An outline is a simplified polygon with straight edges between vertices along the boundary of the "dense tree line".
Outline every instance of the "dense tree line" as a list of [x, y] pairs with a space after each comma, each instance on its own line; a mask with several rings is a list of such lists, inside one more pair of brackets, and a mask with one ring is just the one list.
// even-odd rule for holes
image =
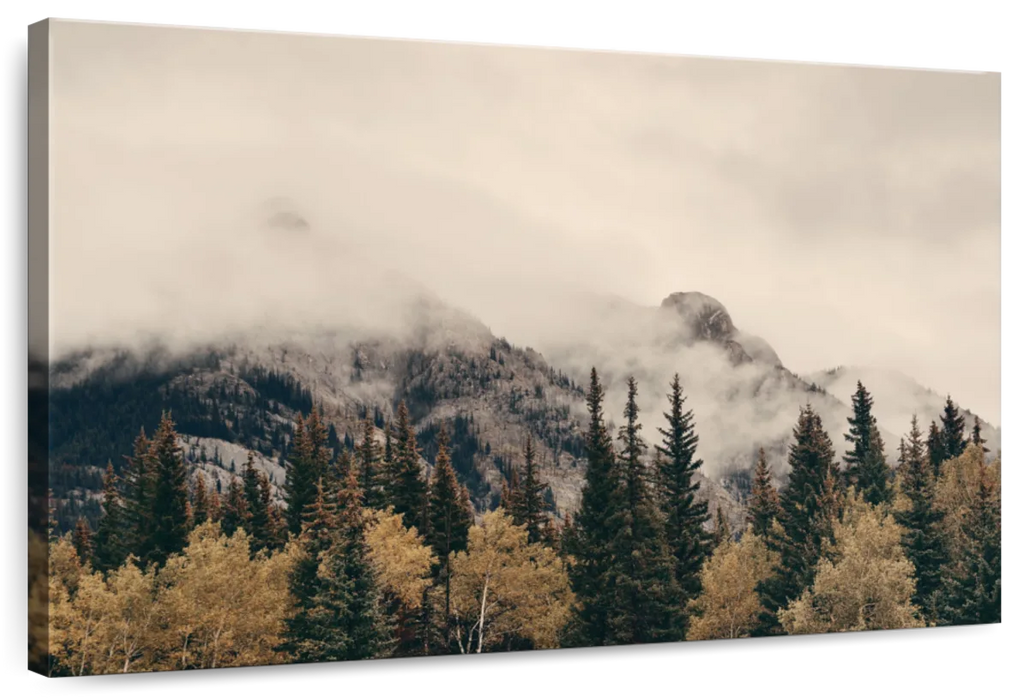
[[543, 460], [531, 435], [508, 465], [500, 506], [476, 521], [469, 492], [455, 467], [452, 431], [472, 436], [471, 422], [432, 426], [431, 460], [426, 457], [405, 402], [389, 423], [368, 415], [355, 444], [332, 449], [329, 428], [316, 407], [296, 416], [282, 504], [274, 501], [270, 482], [251, 454], [223, 494], [209, 487], [201, 470], [191, 475], [170, 415], [165, 412], [153, 433], [139, 432], [121, 474], [109, 463], [102, 476], [101, 515], [93, 532], [85, 519], [50, 543], [50, 666], [66, 675], [574, 646], [619, 644], [988, 622], [1000, 620], [1000, 458], [987, 462], [980, 435], [966, 432], [950, 399], [928, 440], [914, 419], [895, 466], [887, 463], [869, 391], [858, 384], [842, 464], [817, 413], [809, 405], [800, 410], [784, 475], [776, 477], [763, 450], [758, 450], [744, 525], [733, 528], [724, 510], [706, 502], [699, 492], [699, 437], [680, 379], [672, 379], [658, 445], [647, 445], [632, 377], [616, 431], [605, 417], [603, 385], [593, 370], [586, 396], [589, 419], [582, 440], [587, 472], [576, 516], [556, 521], [548, 504]]

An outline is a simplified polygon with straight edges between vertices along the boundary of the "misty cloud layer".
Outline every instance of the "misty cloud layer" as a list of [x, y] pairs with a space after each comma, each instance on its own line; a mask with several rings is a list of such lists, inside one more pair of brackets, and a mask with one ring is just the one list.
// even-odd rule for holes
[[[999, 154], [999, 76], [823, 66], [56, 22], [53, 26], [51, 337], [55, 356], [86, 344], [135, 343], [156, 336], [187, 346], [262, 329], [279, 334], [320, 327], [397, 332], [405, 328], [407, 301], [425, 288], [479, 318], [495, 333], [540, 350], [556, 364], [599, 361], [560, 355], [581, 338], [594, 338], [594, 352], [629, 347], [604, 315], [583, 312], [601, 298], [654, 307], [671, 291], [701, 290], [725, 303], [738, 327], [766, 338], [788, 368], [803, 374], [838, 365], [876, 366], [905, 373], [998, 424], [1000, 419]], [[619, 368], [647, 359], [617, 352], [607, 361]], [[694, 371], [674, 361], [650, 370]]]

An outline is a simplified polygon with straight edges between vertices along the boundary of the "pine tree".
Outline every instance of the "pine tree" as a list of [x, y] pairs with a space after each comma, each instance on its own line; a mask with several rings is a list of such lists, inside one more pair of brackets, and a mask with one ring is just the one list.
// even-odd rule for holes
[[971, 439], [972, 444], [981, 447], [984, 453], [989, 453], [990, 451], [985, 445], [987, 441], [983, 438], [981, 433], [982, 427], [981, 422], [979, 417], [975, 415]]
[[93, 568], [102, 573], [119, 567], [124, 561], [128, 552], [126, 548], [125, 514], [118, 488], [118, 480], [112, 464], [108, 462], [104, 477], [104, 491], [102, 511], [94, 538]]
[[847, 418], [850, 428], [844, 437], [846, 441], [852, 444], [852, 448], [844, 454], [843, 461], [847, 466], [847, 479], [870, 504], [877, 505], [887, 499], [889, 494], [888, 488], [889, 470], [886, 460], [883, 442], [874, 416], [871, 411], [874, 402], [871, 395], [859, 380], [856, 391], [852, 398], [853, 416]]
[[699, 438], [695, 435], [693, 411], [684, 411], [684, 397], [679, 375], [675, 374], [671, 386], [671, 392], [668, 396], [669, 410], [664, 416], [668, 428], [658, 428], [663, 440], [657, 448], [659, 456], [658, 464], [659, 502], [665, 517], [667, 542], [676, 561], [676, 578], [685, 595], [691, 599], [699, 595], [701, 588], [701, 572], [704, 562], [710, 557], [714, 544], [712, 535], [705, 528], [709, 515], [708, 502], [699, 496], [698, 472], [702, 465], [702, 460], [694, 458]]
[[612, 609], [611, 577], [611, 509], [618, 479], [613, 445], [605, 423], [603, 408], [604, 391], [600, 383], [596, 369], [592, 368], [587, 403], [590, 416], [585, 441], [586, 471], [580, 507], [571, 526], [565, 528], [562, 549], [572, 558], [569, 574], [573, 591], [577, 598], [574, 617], [566, 636], [566, 642], [571, 646], [594, 646], [609, 643], [611, 636], [609, 616]]
[[450, 590], [452, 557], [455, 553], [466, 549], [469, 531], [473, 522], [467, 494], [459, 485], [450, 461], [448, 436], [446, 430], [441, 428], [438, 435], [438, 451], [430, 488], [429, 514], [426, 541], [438, 559], [436, 575], [444, 590], [444, 617], [448, 643], [450, 624]]
[[247, 515], [244, 521], [244, 526], [250, 537], [251, 552], [255, 553], [272, 546], [272, 536], [270, 518], [270, 485], [264, 486], [267, 482], [267, 476], [254, 468], [254, 454], [251, 450], [248, 454], [243, 475], [243, 489]]
[[945, 453], [945, 459], [952, 459], [962, 455], [969, 441], [964, 436], [965, 425], [964, 418], [950, 396], [948, 395], [944, 409], [944, 413], [940, 417], [942, 429], [942, 437]]
[[359, 478], [358, 482], [364, 494], [365, 506], [374, 509], [382, 509], [386, 506], [382, 482], [380, 449], [374, 435], [374, 424], [371, 418], [367, 418], [364, 422], [362, 442], [358, 453], [359, 471]]
[[188, 476], [177, 434], [170, 416], [167, 412], [162, 418], [150, 447], [153, 470], [153, 501], [151, 507], [153, 527], [144, 559], [145, 563], [155, 563], [162, 567], [168, 556], [180, 551], [186, 546], [189, 532], [188, 506], [189, 502]]
[[927, 440], [927, 453], [930, 465], [933, 469], [934, 476], [938, 478], [941, 464], [948, 459], [947, 454], [947, 450], [943, 436], [935, 420], [933, 420], [930, 424]]
[[766, 454], [764, 448], [759, 448], [758, 459], [748, 501], [748, 522], [752, 524], [755, 533], [763, 537], [768, 537], [771, 531], [773, 522], [782, 519], [782, 511], [777, 492], [771, 481], [771, 474], [767, 464]]
[[[515, 523], [526, 527], [529, 543], [532, 544], [544, 541], [545, 532], [549, 519], [546, 513], [546, 503], [543, 495], [547, 487], [546, 483], [539, 479], [536, 455], [531, 435], [526, 438], [523, 454], [524, 463], [522, 468], [524, 476], [520, 481], [516, 500], [512, 504], [511, 514]], [[514, 475], [518, 472], [513, 470]]]
[[125, 544], [127, 551], [141, 559], [146, 555], [152, 535], [153, 527], [154, 474], [151, 461], [150, 442], [142, 428], [133, 445], [133, 455], [129, 457], [124, 482], [124, 506]]
[[80, 517], [77, 521], [72, 537], [72, 543], [80, 564], [85, 565], [90, 563], [93, 558], [92, 533], [88, 523], [84, 518]]
[[210, 498], [207, 489], [206, 481], [202, 471], [197, 471], [195, 480], [192, 505], [194, 522], [198, 525], [202, 524], [211, 519], [210, 502]]
[[666, 543], [664, 526], [650, 488], [644, 459], [647, 447], [643, 437], [636, 400], [637, 388], [634, 378], [628, 378], [628, 397], [623, 415], [626, 422], [619, 430], [619, 440], [622, 445], [617, 464], [618, 479], [613, 497], [611, 552], [612, 556], [612, 606], [609, 614], [610, 633], [607, 643], [625, 644], [683, 640], [685, 632], [685, 596], [676, 579], [676, 561]]
[[331, 453], [327, 445], [328, 433], [321, 419], [317, 408], [313, 408], [307, 419], [298, 415], [294, 439], [287, 464], [285, 486], [287, 506], [287, 520], [290, 532], [297, 535], [301, 532], [304, 509], [313, 501], [318, 481], [326, 477], [328, 472]]
[[508, 513], [512, 514], [519, 513], [523, 510], [522, 499], [521, 479], [517, 468], [512, 467], [509, 471], [508, 477], [502, 487], [500, 502], [501, 507]]
[[987, 478], [985, 460], [979, 462], [974, 494], [969, 510], [962, 519], [960, 530], [960, 546], [954, 561], [946, 572], [944, 584], [944, 602], [940, 617], [943, 623], [957, 625], [1001, 622], [1001, 523], [999, 491], [997, 485]]
[[428, 500], [427, 488], [419, 455], [415, 433], [409, 422], [408, 410], [405, 403], [401, 401], [397, 413], [397, 432], [394, 453], [394, 480], [389, 489], [390, 503], [394, 507], [394, 511], [402, 516], [405, 527], [415, 527], [425, 532], [425, 519]]
[[223, 533], [228, 537], [232, 537], [239, 528], [246, 530], [249, 513], [244, 486], [238, 478], [232, 476], [221, 511], [220, 525]]
[[784, 633], [776, 614], [812, 583], [817, 563], [822, 553], [822, 540], [831, 524], [834, 509], [839, 500], [834, 493], [839, 473], [831, 441], [823, 427], [821, 419], [808, 404], [800, 413], [797, 426], [793, 429], [794, 443], [790, 447], [788, 462], [791, 468], [786, 485], [779, 494], [783, 511], [782, 530], [773, 532], [769, 546], [782, 557], [772, 577], [759, 583], [758, 592], [763, 607], [754, 636], [763, 636]]
[[916, 591], [911, 601], [922, 610], [924, 618], [931, 621], [936, 618], [937, 598], [941, 580], [941, 570], [947, 560], [946, 545], [942, 524], [944, 514], [934, 503], [935, 480], [916, 417], [912, 416], [910, 432], [905, 441], [900, 469], [901, 489], [909, 503], [908, 509], [895, 513], [897, 520], [905, 529], [901, 539], [908, 558], [915, 568]]

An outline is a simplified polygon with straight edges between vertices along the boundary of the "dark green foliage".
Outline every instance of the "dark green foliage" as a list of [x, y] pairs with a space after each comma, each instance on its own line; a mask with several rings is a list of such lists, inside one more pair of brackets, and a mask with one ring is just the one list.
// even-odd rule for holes
[[920, 607], [925, 618], [934, 622], [939, 601], [938, 596], [941, 579], [941, 571], [947, 559], [946, 542], [942, 525], [944, 514], [933, 502], [936, 482], [917, 421], [913, 416], [909, 435], [902, 444], [902, 456], [899, 470], [900, 488], [909, 501], [908, 509], [895, 513], [896, 520], [905, 528], [902, 539], [907, 556], [915, 567], [916, 591], [911, 601]]
[[766, 537], [770, 534], [774, 521], [782, 519], [782, 510], [779, 500], [778, 493], [772, 483], [764, 448], [760, 448], [758, 453], [758, 457], [747, 506], [748, 510], [748, 519], [757, 534]]
[[961, 523], [960, 547], [953, 563], [947, 568], [944, 584], [944, 601], [940, 615], [942, 624], [973, 624], [1001, 622], [1001, 528], [999, 488], [987, 478], [985, 462], [980, 461], [975, 494], [969, 511]]
[[931, 422], [927, 439], [927, 453], [930, 465], [932, 466], [935, 478], [939, 476], [939, 469], [943, 462], [948, 459], [947, 448], [942, 434], [935, 420]]
[[713, 545], [712, 535], [704, 527], [709, 517], [708, 502], [699, 496], [698, 472], [702, 465], [702, 460], [694, 459], [699, 438], [695, 435], [693, 411], [684, 411], [685, 400], [678, 373], [671, 382], [671, 392], [668, 396], [669, 410], [664, 415], [668, 427], [658, 428], [663, 440], [657, 447], [659, 457], [657, 465], [659, 503], [664, 514], [666, 538], [676, 562], [676, 578], [684, 594], [689, 599], [695, 598], [701, 591], [700, 573], [704, 562], [710, 555]]
[[93, 543], [93, 568], [98, 571], [105, 572], [118, 567], [123, 563], [128, 552], [125, 544], [127, 535], [124, 509], [118, 489], [118, 480], [111, 463], [108, 463], [105, 473], [104, 484], [103, 510], [99, 520]]
[[435, 575], [444, 589], [444, 618], [448, 631], [450, 623], [450, 595], [451, 563], [452, 555], [467, 548], [469, 530], [473, 522], [471, 507], [466, 490], [460, 486], [449, 460], [449, 448], [446, 430], [441, 430], [438, 437], [439, 446], [430, 487], [429, 514], [426, 531], [426, 541], [438, 559]]
[[84, 565], [90, 563], [93, 558], [92, 533], [88, 523], [84, 518], [80, 518], [77, 522], [72, 537], [72, 543], [78, 557], [80, 563]]
[[200, 525], [212, 518], [210, 496], [207, 489], [206, 481], [202, 472], [198, 471], [195, 476], [192, 505], [194, 525]]
[[243, 475], [243, 490], [246, 503], [247, 515], [243, 524], [251, 538], [250, 546], [253, 553], [272, 547], [274, 538], [271, 525], [271, 512], [272, 507], [270, 485], [266, 475], [254, 468], [254, 453], [249, 451]]
[[387, 496], [396, 513], [402, 516], [405, 527], [415, 527], [425, 533], [425, 520], [428, 503], [427, 488], [420, 459], [417, 443], [413, 428], [410, 424], [406, 404], [402, 401], [398, 407], [393, 462], [393, 481], [388, 485]]
[[610, 520], [614, 496], [618, 483], [613, 445], [604, 420], [603, 409], [604, 392], [594, 367], [586, 400], [590, 417], [585, 439], [586, 472], [580, 508], [571, 527], [565, 527], [562, 550], [574, 558], [569, 570], [570, 583], [577, 598], [573, 619], [566, 636], [566, 643], [571, 646], [588, 646], [608, 644], [612, 638], [609, 616], [612, 609], [611, 582]]
[[844, 454], [843, 461], [847, 467], [846, 475], [848, 480], [869, 503], [876, 505], [888, 499], [889, 468], [886, 461], [883, 442], [875, 418], [872, 414], [873, 398], [859, 380], [852, 402], [853, 415], [848, 418], [849, 430], [844, 437], [853, 446]]
[[531, 436], [527, 436], [523, 452], [522, 478], [517, 480], [517, 470], [513, 470], [512, 476], [516, 478], [514, 497], [511, 504], [511, 513], [516, 524], [526, 526], [529, 543], [544, 542], [549, 518], [546, 514], [546, 505], [544, 495], [548, 485], [539, 478], [535, 449]]
[[611, 568], [612, 606], [609, 612], [610, 635], [606, 643], [625, 644], [683, 640], [685, 632], [685, 596], [676, 579], [676, 560], [672, 555], [665, 540], [664, 526], [649, 483], [644, 462], [646, 446], [641, 433], [635, 379], [628, 379], [628, 397], [623, 415], [626, 421], [619, 431], [619, 439], [622, 445], [617, 464], [618, 480], [613, 498], [614, 508], [610, 522], [612, 561]]
[[233, 477], [232, 478], [222, 505], [220, 524], [223, 533], [229, 537], [233, 536], [238, 528], [246, 529], [249, 511], [244, 487], [240, 479]]
[[768, 545], [782, 557], [772, 577], [760, 583], [757, 590], [763, 607], [753, 636], [761, 636], [784, 633], [777, 617], [778, 610], [785, 607], [812, 583], [817, 562], [822, 553], [823, 540], [838, 506], [836, 488], [838, 473], [831, 441], [823, 427], [821, 419], [809, 405], [801, 410], [797, 426], [793, 429], [794, 442], [790, 447], [788, 460], [791, 468], [786, 485], [780, 493], [783, 529], [774, 531]]
[[358, 483], [364, 495], [366, 508], [383, 509], [386, 504], [383, 481], [381, 452], [374, 434], [375, 427], [371, 418], [366, 418], [363, 427], [362, 443], [357, 454], [358, 460]]
[[188, 509], [189, 505], [188, 476], [174, 424], [169, 414], [165, 414], [152, 441], [150, 448], [150, 461], [152, 465], [153, 499], [150, 505], [152, 528], [143, 550], [143, 562], [163, 565], [167, 557], [182, 550], [186, 546], [189, 530]]
[[964, 418], [950, 396], [948, 395], [944, 409], [944, 413], [940, 416], [942, 432], [942, 437], [944, 452], [944, 460], [958, 457], [963, 454], [968, 443], [964, 433], [965, 427]]
[[978, 416], [975, 416], [971, 437], [971, 443], [983, 449], [984, 454], [991, 452], [985, 445], [987, 441], [983, 438], [981, 433], [982, 427], [981, 422]]
[[152, 504], [154, 497], [154, 476], [150, 455], [150, 442], [147, 438], [145, 432], [141, 429], [134, 442], [132, 456], [128, 458], [128, 463], [123, 481], [124, 493], [124, 502], [125, 544], [128, 551], [140, 558], [144, 557], [153, 528]]
[[304, 510], [313, 500], [318, 482], [327, 476], [331, 455], [327, 442], [328, 434], [316, 407], [306, 419], [302, 416], [297, 418], [295, 433], [287, 464], [285, 485], [287, 509], [287, 520], [290, 532], [295, 535], [300, 534]]

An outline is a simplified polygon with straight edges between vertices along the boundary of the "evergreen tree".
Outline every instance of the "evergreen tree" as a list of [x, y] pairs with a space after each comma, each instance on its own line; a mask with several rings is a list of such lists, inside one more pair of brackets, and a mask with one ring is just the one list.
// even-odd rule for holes
[[430, 488], [429, 514], [426, 541], [438, 559], [436, 574], [444, 590], [444, 616], [448, 643], [450, 624], [450, 592], [452, 558], [455, 553], [466, 549], [469, 531], [473, 522], [468, 495], [459, 485], [450, 461], [448, 436], [446, 430], [441, 428], [438, 435], [438, 451]]
[[603, 408], [604, 391], [600, 383], [596, 369], [592, 368], [587, 403], [590, 416], [585, 438], [584, 450], [586, 459], [585, 482], [582, 492], [580, 507], [572, 525], [566, 528], [562, 549], [571, 556], [570, 581], [577, 600], [572, 623], [568, 631], [566, 642], [571, 646], [592, 646], [610, 643], [611, 629], [609, 618], [612, 609], [611, 578], [611, 509], [618, 480], [613, 445], [605, 423]]
[[945, 459], [952, 459], [962, 455], [968, 443], [964, 433], [965, 427], [964, 418], [950, 396], [948, 395], [944, 409], [944, 413], [940, 417], [942, 429], [942, 437], [945, 454]]
[[124, 510], [118, 488], [118, 480], [112, 464], [108, 462], [104, 478], [104, 494], [101, 514], [94, 539], [93, 568], [102, 573], [119, 567], [125, 560], [127, 553], [125, 545], [126, 538]]
[[947, 560], [946, 545], [942, 524], [944, 514], [934, 503], [935, 480], [918, 425], [917, 417], [912, 416], [911, 430], [905, 441], [900, 469], [901, 489], [909, 503], [907, 509], [896, 513], [896, 519], [904, 528], [902, 542], [908, 558], [915, 567], [916, 590], [911, 601], [922, 610], [924, 618], [930, 621], [936, 618], [937, 598], [941, 580], [941, 570]]
[[702, 465], [702, 460], [694, 458], [699, 438], [695, 435], [693, 411], [684, 411], [684, 397], [679, 375], [675, 374], [671, 386], [671, 392], [668, 396], [670, 410], [663, 415], [668, 427], [658, 429], [663, 441], [657, 448], [659, 457], [658, 462], [659, 503], [665, 517], [667, 542], [676, 561], [676, 578], [685, 595], [691, 599], [699, 595], [701, 588], [701, 572], [704, 562], [710, 557], [714, 544], [712, 535], [705, 528], [709, 515], [708, 502], [698, 495], [699, 484], [697, 473]]
[[198, 525], [208, 521], [211, 517], [210, 502], [210, 498], [207, 490], [206, 481], [202, 471], [197, 471], [194, 487], [193, 503], [192, 503], [194, 522]]
[[124, 482], [124, 500], [125, 544], [127, 551], [142, 559], [147, 552], [152, 535], [153, 527], [154, 474], [151, 462], [150, 442], [142, 428], [133, 445], [133, 455], [129, 457]]
[[617, 464], [617, 481], [612, 500], [615, 508], [611, 518], [612, 534], [612, 606], [609, 614], [610, 633], [607, 643], [625, 644], [683, 640], [685, 632], [685, 596], [676, 579], [676, 562], [667, 545], [663, 523], [650, 488], [644, 459], [647, 445], [643, 439], [637, 402], [637, 386], [632, 376], [628, 380], [628, 397], [623, 415], [626, 422], [619, 430], [619, 439], [622, 445]]
[[852, 444], [852, 448], [844, 454], [843, 460], [847, 467], [847, 479], [870, 504], [877, 505], [888, 498], [888, 487], [889, 469], [887, 464], [882, 440], [876, 420], [871, 411], [874, 402], [871, 395], [859, 380], [856, 391], [852, 398], [853, 417], [848, 417], [849, 430], [844, 436], [846, 441]]
[[328, 433], [321, 419], [317, 408], [313, 408], [307, 419], [298, 416], [294, 438], [287, 464], [285, 485], [287, 508], [287, 520], [290, 532], [297, 535], [301, 532], [304, 509], [313, 501], [318, 481], [326, 477], [328, 472], [331, 453], [327, 445]]
[[947, 448], [942, 433], [934, 419], [930, 425], [927, 440], [927, 452], [930, 465], [933, 469], [934, 476], [938, 478], [941, 464], [948, 459], [947, 452]]
[[508, 476], [503, 485], [500, 498], [500, 505], [506, 512], [511, 514], [520, 513], [523, 509], [522, 503], [521, 482], [518, 468], [511, 467]]
[[254, 469], [254, 454], [251, 450], [247, 456], [243, 477], [243, 489], [247, 515], [244, 521], [244, 526], [250, 536], [251, 553], [255, 553], [263, 549], [271, 547], [273, 538], [271, 530], [270, 515], [270, 485], [265, 474]]
[[987, 441], [982, 437], [981, 430], [982, 429], [981, 422], [978, 416], [975, 416], [971, 438], [972, 444], [981, 447], [984, 453], [989, 453], [990, 451], [985, 445]]
[[793, 432], [794, 442], [790, 447], [788, 461], [791, 468], [786, 484], [779, 495], [783, 513], [781, 530], [774, 531], [769, 543], [771, 549], [781, 557], [772, 577], [759, 583], [758, 590], [763, 609], [753, 636], [763, 636], [784, 633], [777, 617], [778, 611], [800, 596], [803, 590], [812, 583], [817, 563], [822, 553], [822, 541], [831, 523], [838, 500], [835, 493], [838, 473], [831, 441], [823, 427], [821, 419], [808, 404], [801, 412]]
[[401, 401], [397, 413], [397, 426], [396, 443], [394, 447], [394, 478], [388, 490], [391, 504], [395, 512], [403, 517], [405, 527], [415, 527], [425, 532], [425, 519], [428, 500], [427, 488], [419, 455], [415, 433], [409, 422], [408, 410], [405, 403]]
[[[512, 505], [511, 513], [515, 524], [525, 525], [528, 535], [528, 542], [532, 544], [544, 541], [548, 519], [544, 494], [547, 484], [539, 479], [535, 450], [531, 435], [526, 438], [523, 454], [524, 463], [523, 470], [524, 477], [520, 481], [516, 498]], [[518, 473], [513, 469], [513, 475]]]
[[232, 476], [221, 511], [221, 518], [220, 523], [222, 531], [227, 537], [232, 537], [239, 528], [246, 530], [249, 513], [244, 486], [238, 478]]
[[153, 470], [153, 499], [151, 507], [153, 528], [149, 538], [144, 561], [162, 566], [169, 556], [180, 551], [186, 546], [189, 532], [188, 506], [189, 502], [188, 476], [177, 434], [170, 416], [167, 412], [162, 418], [150, 447]]
[[771, 481], [771, 474], [767, 464], [766, 454], [764, 448], [759, 448], [758, 459], [748, 501], [748, 522], [752, 524], [755, 533], [763, 537], [768, 537], [771, 531], [773, 522], [782, 519], [782, 511], [777, 492]]
[[985, 460], [979, 464], [972, 503], [961, 521], [959, 548], [953, 563], [946, 572], [944, 584], [944, 602], [940, 617], [943, 623], [957, 625], [1001, 622], [1001, 528], [999, 488], [987, 478]]
[[358, 453], [359, 467], [359, 484], [364, 494], [366, 508], [383, 509], [386, 505], [382, 481], [380, 448], [374, 436], [374, 425], [371, 418], [367, 418], [364, 422], [362, 442]]
[[84, 518], [80, 517], [77, 521], [72, 536], [72, 543], [80, 564], [85, 565], [90, 563], [93, 558], [92, 533], [88, 523]]

